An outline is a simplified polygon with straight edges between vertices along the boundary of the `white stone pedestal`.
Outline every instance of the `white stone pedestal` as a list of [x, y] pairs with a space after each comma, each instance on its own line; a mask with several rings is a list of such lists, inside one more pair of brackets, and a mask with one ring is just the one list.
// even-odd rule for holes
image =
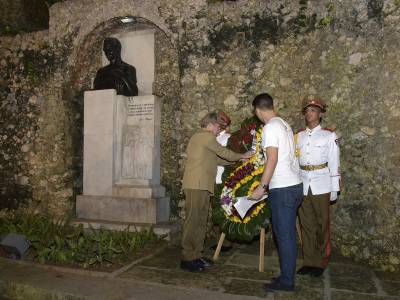
[[168, 221], [170, 213], [169, 198], [165, 196], [165, 188], [160, 185], [160, 135], [161, 101], [153, 95], [130, 97], [116, 95], [115, 90], [85, 91], [84, 106], [84, 154], [83, 195], [77, 196], [76, 207], [77, 217], [81, 219], [101, 220], [122, 222], [155, 223]]

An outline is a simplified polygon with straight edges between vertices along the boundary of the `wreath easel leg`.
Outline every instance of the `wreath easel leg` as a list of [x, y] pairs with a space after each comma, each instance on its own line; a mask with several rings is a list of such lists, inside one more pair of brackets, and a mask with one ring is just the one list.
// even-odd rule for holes
[[214, 261], [218, 260], [219, 256], [223, 243], [223, 242], [225, 238], [225, 233], [222, 232], [219, 239], [217, 247], [214, 254], [213, 259]]
[[265, 244], [265, 228], [262, 228], [260, 232], [260, 244], [259, 261], [259, 272], [264, 272], [264, 262]]

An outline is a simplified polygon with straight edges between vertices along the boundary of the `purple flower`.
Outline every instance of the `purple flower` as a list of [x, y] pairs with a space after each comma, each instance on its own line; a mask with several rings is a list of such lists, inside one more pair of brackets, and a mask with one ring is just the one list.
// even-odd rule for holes
[[224, 195], [221, 199], [221, 205], [227, 205], [231, 203], [231, 199], [230, 197], [225, 195], [225, 197]]

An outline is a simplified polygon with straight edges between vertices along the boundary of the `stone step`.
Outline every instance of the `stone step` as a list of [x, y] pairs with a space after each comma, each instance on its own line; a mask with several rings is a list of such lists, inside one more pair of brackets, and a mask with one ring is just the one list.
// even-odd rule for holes
[[97, 230], [101, 228], [108, 230], [115, 231], [120, 231], [129, 230], [130, 232], [139, 231], [143, 229], [148, 229], [152, 228], [155, 234], [159, 236], [166, 236], [166, 240], [171, 241], [176, 241], [177, 237], [180, 227], [178, 223], [168, 222], [161, 222], [156, 224], [142, 223], [123, 222], [93, 219], [89, 219], [75, 218], [72, 223], [75, 225], [83, 225], [83, 228], [87, 229], [91, 228]]
[[118, 197], [112, 196], [101, 196], [79, 195], [76, 199], [76, 214], [78, 218], [123, 222], [140, 223], [148, 223], [155, 224], [161, 222], [166, 222], [169, 220], [170, 210], [170, 201], [169, 197], [143, 199], [143, 198]]

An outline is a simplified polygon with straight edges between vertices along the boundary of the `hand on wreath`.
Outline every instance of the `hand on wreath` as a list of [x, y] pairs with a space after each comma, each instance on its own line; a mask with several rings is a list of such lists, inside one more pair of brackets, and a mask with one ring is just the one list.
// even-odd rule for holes
[[254, 190], [253, 191], [253, 192], [250, 198], [255, 200], [259, 200], [262, 197], [264, 193], [264, 188], [260, 185]]
[[250, 157], [254, 155], [254, 151], [252, 150], [248, 151], [247, 152], [242, 154], [241, 160], [246, 160], [250, 158]]

